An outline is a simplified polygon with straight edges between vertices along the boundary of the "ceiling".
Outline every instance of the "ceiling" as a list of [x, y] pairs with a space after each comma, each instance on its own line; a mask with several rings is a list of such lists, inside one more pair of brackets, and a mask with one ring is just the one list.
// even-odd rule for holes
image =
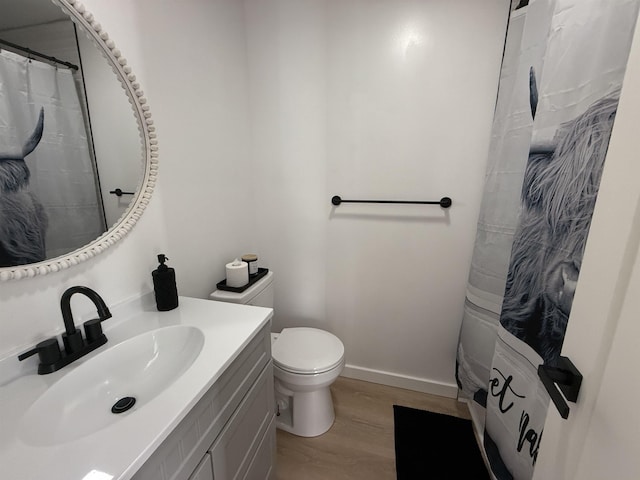
[[51, 0], [0, 0], [0, 31], [13, 28], [50, 22], [68, 18], [57, 5], [53, 4]]

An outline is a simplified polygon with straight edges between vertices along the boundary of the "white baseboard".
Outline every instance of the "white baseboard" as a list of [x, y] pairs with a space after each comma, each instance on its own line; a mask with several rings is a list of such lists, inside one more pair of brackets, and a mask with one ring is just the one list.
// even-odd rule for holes
[[436, 395], [449, 398], [457, 398], [458, 388], [455, 383], [446, 383], [436, 382], [421, 378], [408, 376], [350, 365], [346, 364], [341, 376], [354, 379], [410, 390]]

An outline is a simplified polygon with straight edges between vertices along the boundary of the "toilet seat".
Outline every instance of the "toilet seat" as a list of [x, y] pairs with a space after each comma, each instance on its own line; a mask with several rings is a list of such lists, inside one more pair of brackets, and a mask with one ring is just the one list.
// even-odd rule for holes
[[309, 375], [323, 373], [333, 369], [342, 363], [344, 355], [344, 345], [336, 336], [326, 331], [314, 328], [299, 327], [295, 328], [284, 328], [272, 345], [272, 357], [275, 365], [283, 370], [296, 374]]

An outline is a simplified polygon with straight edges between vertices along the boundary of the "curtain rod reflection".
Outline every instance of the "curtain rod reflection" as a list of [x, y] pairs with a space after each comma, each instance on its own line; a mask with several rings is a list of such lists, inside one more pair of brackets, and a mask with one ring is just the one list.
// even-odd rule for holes
[[65, 66], [69, 68], [78, 71], [78, 66], [74, 64], [64, 61], [57, 59], [57, 58], [40, 53], [26, 47], [24, 47], [2, 39], [0, 39], [0, 45], [4, 45], [13, 49], [26, 53], [29, 58], [32, 56], [39, 57], [48, 61]]

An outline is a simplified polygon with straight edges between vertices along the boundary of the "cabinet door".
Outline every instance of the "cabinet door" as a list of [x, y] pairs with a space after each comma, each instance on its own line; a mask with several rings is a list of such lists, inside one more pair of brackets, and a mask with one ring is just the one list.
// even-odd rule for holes
[[233, 416], [218, 439], [214, 444], [211, 451], [214, 475], [215, 480], [229, 480], [242, 479], [255, 455], [268, 428], [274, 428], [274, 398], [272, 366], [270, 362], [262, 373]]
[[214, 480], [213, 473], [211, 458], [210, 453], [206, 453], [203, 459], [189, 478], [189, 480]]
[[276, 439], [275, 418], [271, 421], [272, 425], [268, 428], [246, 473], [243, 480], [268, 480], [275, 477], [276, 459]]

